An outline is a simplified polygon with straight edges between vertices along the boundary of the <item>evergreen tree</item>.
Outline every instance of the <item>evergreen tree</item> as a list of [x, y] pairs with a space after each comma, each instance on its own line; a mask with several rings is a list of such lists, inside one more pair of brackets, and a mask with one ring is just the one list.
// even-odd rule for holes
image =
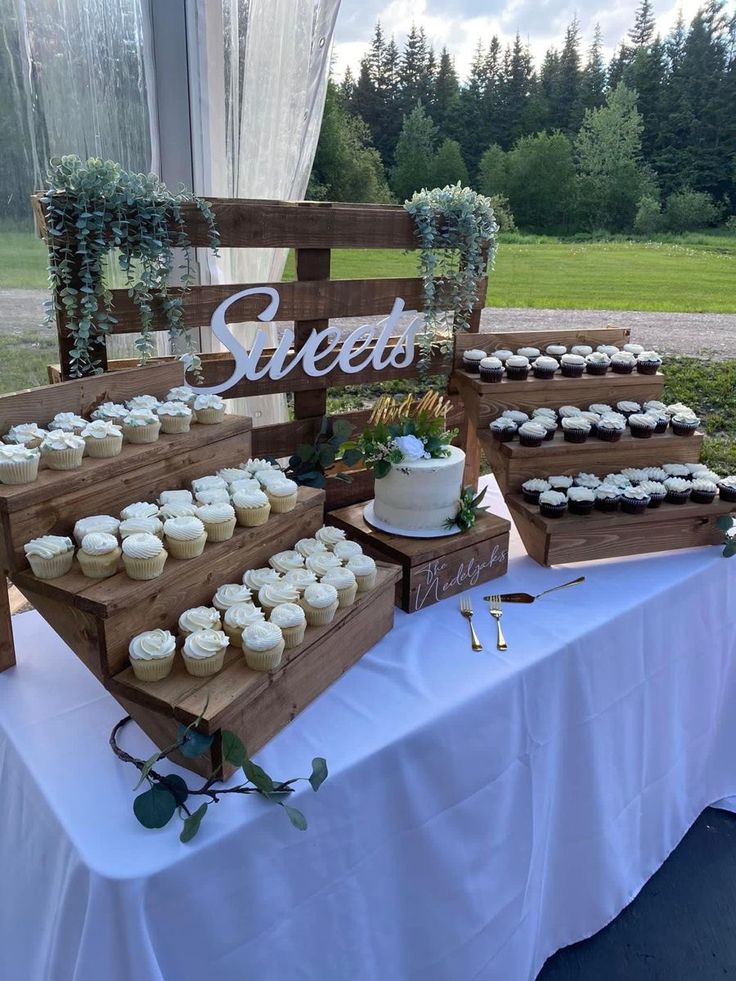
[[468, 80], [460, 94], [461, 145], [464, 159], [472, 172], [476, 171], [479, 159], [488, 142], [486, 137], [487, 119], [485, 112], [486, 72], [485, 58], [482, 46], [479, 42], [474, 55]]
[[579, 47], [580, 43], [579, 23], [576, 18], [568, 26], [565, 37], [565, 43], [559, 59], [556, 90], [549, 125], [571, 136], [578, 131], [584, 110], [581, 95], [581, 75]]
[[652, 160], [661, 124], [661, 104], [665, 73], [665, 49], [658, 36], [650, 45], [638, 47], [633, 53], [632, 58], [622, 74], [625, 85], [637, 93], [637, 107], [643, 119], [642, 147], [644, 156], [647, 161]]
[[443, 47], [440, 57], [434, 88], [434, 97], [431, 103], [431, 114], [437, 125], [441, 136], [455, 138], [459, 132], [460, 96], [460, 88], [453, 60], [445, 47]]
[[489, 142], [499, 139], [501, 135], [501, 116], [503, 77], [503, 55], [501, 43], [497, 35], [493, 35], [486, 54], [481, 75], [482, 85], [482, 112], [484, 120], [484, 135]]
[[403, 202], [417, 190], [430, 185], [431, 171], [436, 135], [436, 127], [419, 102], [409, 115], [404, 117], [402, 129], [395, 149], [395, 164], [391, 172], [391, 187], [399, 201]]
[[425, 33], [423, 29], [418, 29], [412, 25], [401, 56], [398, 74], [401, 94], [401, 107], [404, 114], [408, 115], [419, 102], [426, 104], [431, 88], [428, 82], [429, 68], [429, 52]]
[[431, 163], [430, 172], [430, 184], [435, 187], [443, 187], [450, 184], [455, 184], [459, 182], [463, 185], [468, 185], [468, 173], [462, 155], [460, 145], [456, 140], [445, 139], [441, 144]]
[[635, 14], [635, 22], [633, 27], [629, 32], [629, 38], [634, 48], [639, 48], [648, 46], [652, 41], [654, 37], [655, 23], [652, 5], [649, 0], [641, 0], [640, 5]]
[[607, 87], [609, 91], [614, 90], [623, 79], [624, 72], [630, 60], [631, 54], [626, 45], [622, 41], [618, 50], [611, 60], [608, 68]]
[[551, 129], [554, 103], [559, 86], [560, 57], [558, 51], [554, 48], [549, 48], [546, 53], [541, 68], [537, 89], [539, 102], [541, 110], [542, 124], [539, 129]]
[[499, 118], [501, 123], [500, 142], [503, 147], [510, 147], [522, 132], [523, 113], [528, 99], [532, 69], [529, 51], [523, 45], [517, 32], [513, 46], [507, 49], [504, 56], [503, 74], [500, 92]]
[[356, 84], [351, 68], [347, 65], [340, 87], [340, 94], [345, 107], [350, 107], [352, 103], [354, 96]]
[[368, 125], [373, 143], [384, 160], [389, 164], [392, 159], [400, 124], [398, 77], [398, 53], [393, 38], [387, 44], [379, 21], [375, 28], [369, 51], [361, 62], [360, 73], [349, 104], [351, 109]]
[[589, 50], [587, 63], [583, 71], [580, 87], [580, 98], [583, 109], [593, 109], [603, 105], [605, 101], [606, 79], [606, 71], [602, 51], [603, 42], [600, 25], [596, 23], [593, 41]]

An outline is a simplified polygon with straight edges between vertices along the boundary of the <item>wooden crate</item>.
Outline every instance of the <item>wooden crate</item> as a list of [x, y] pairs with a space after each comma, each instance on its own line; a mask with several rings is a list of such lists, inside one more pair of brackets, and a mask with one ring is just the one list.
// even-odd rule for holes
[[361, 543], [367, 553], [378, 559], [398, 563], [402, 573], [396, 585], [396, 603], [407, 612], [415, 612], [478, 584], [505, 574], [507, 568], [510, 522], [488, 512], [480, 516], [475, 527], [467, 532], [451, 536], [429, 539], [412, 538], [385, 533], [374, 528], [363, 519], [363, 505], [354, 505], [330, 513], [330, 522], [346, 531], [349, 537]]
[[[252, 755], [282, 729], [392, 628], [394, 613], [394, 584], [400, 573], [395, 566], [379, 565], [376, 586], [371, 592], [359, 594], [353, 606], [338, 611], [332, 624], [321, 627], [308, 627], [303, 644], [285, 653], [279, 668], [272, 672], [254, 672], [246, 666], [242, 651], [230, 647], [227, 652], [225, 668], [211, 679], [198, 679], [187, 674], [179, 658], [169, 678], [160, 682], [145, 684], [138, 681], [129, 667], [106, 682], [109, 689], [158, 746], [171, 745], [179, 724], [193, 722], [205, 711], [198, 730], [216, 737], [208, 754], [195, 760], [176, 755], [171, 758], [189, 769], [207, 775], [222, 763], [219, 734], [223, 728], [237, 732]], [[234, 769], [225, 763], [224, 770], [226, 776]]]
[[698, 504], [690, 502], [680, 505], [664, 503], [658, 508], [648, 509], [641, 515], [630, 515], [619, 511], [609, 514], [597, 511], [585, 516], [566, 514], [559, 518], [548, 518], [541, 515], [537, 506], [528, 504], [519, 493], [510, 493], [506, 498], [512, 517], [529, 555], [544, 566], [639, 554], [722, 543], [723, 533], [715, 524], [718, 515], [736, 513], [736, 504], [717, 500], [712, 504]]
[[686, 438], [673, 435], [670, 431], [644, 439], [634, 437], [627, 430], [619, 441], [613, 443], [590, 437], [585, 443], [576, 444], [565, 441], [559, 429], [552, 440], [543, 442], [540, 447], [524, 447], [517, 440], [503, 444], [494, 438], [487, 428], [478, 433], [486, 457], [502, 492], [519, 491], [522, 483], [529, 478], [560, 474], [574, 475], [580, 472], [592, 473], [600, 476], [627, 468], [649, 467], [655, 465], [652, 461], [665, 462], [688, 462], [698, 459], [703, 439], [701, 432]]

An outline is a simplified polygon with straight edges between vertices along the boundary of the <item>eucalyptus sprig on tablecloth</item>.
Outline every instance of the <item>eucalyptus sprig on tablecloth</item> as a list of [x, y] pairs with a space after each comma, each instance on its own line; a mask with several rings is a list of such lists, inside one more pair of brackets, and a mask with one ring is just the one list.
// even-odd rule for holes
[[[162, 309], [174, 348], [183, 335], [189, 344], [190, 333], [183, 324], [183, 300], [194, 281], [191, 244], [185, 226], [181, 205], [194, 202], [208, 224], [210, 247], [216, 251], [220, 242], [210, 204], [181, 188], [174, 195], [157, 176], [125, 172], [118, 163], [92, 158], [84, 162], [72, 155], [50, 160], [46, 191], [41, 200], [45, 208], [49, 250], [49, 283], [63, 308], [73, 343], [70, 353], [70, 373], [74, 378], [101, 371], [98, 351], [115, 320], [112, 310], [112, 295], [103, 278], [108, 263], [116, 261], [124, 273], [129, 295], [139, 312], [141, 336], [135, 342], [143, 364], [153, 352], [151, 329], [156, 303]], [[169, 281], [176, 268], [181, 284], [172, 287]], [[183, 253], [177, 265], [176, 249]]]
[[[116, 723], [109, 740], [113, 752], [122, 761], [133, 765], [141, 772], [136, 790], [145, 783], [148, 787], [133, 800], [133, 811], [140, 824], [149, 829], [164, 828], [176, 814], [183, 821], [179, 838], [184, 844], [194, 838], [210, 806], [219, 802], [223, 796], [256, 794], [283, 808], [295, 828], [306, 831], [307, 821], [303, 813], [284, 802], [298, 781], [308, 781], [315, 793], [328, 776], [326, 761], [321, 756], [313, 759], [311, 776], [276, 781], [248, 757], [247, 750], [238, 736], [229, 730], [221, 730], [222, 759], [242, 770], [246, 781], [231, 787], [219, 785], [221, 774], [218, 769], [200, 787], [191, 788], [179, 774], [162, 774], [153, 768], [177, 750], [188, 758], [194, 759], [206, 753], [212, 744], [214, 737], [200, 733], [195, 729], [201, 720], [201, 716], [188, 726], [181, 725], [174, 743], [145, 760], [134, 757], [117, 744], [117, 735], [130, 720], [129, 716]], [[203, 802], [193, 809], [192, 800], [200, 797]]]
[[425, 325], [417, 338], [420, 351], [418, 366], [423, 377], [430, 369], [433, 349], [438, 349], [445, 356], [452, 354], [454, 336], [459, 330], [468, 330], [470, 313], [478, 298], [478, 284], [488, 269], [493, 267], [497, 246], [498, 227], [490, 199], [458, 184], [430, 190], [422, 189], [403, 205], [413, 219], [414, 231], [420, 250], [420, 272], [423, 282], [424, 316]]

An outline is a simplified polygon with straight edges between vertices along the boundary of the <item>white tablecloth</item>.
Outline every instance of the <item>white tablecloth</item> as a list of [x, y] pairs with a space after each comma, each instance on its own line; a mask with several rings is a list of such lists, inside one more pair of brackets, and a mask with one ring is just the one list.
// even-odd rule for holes
[[[331, 777], [316, 796], [307, 786], [294, 803], [308, 815], [309, 830], [301, 834], [262, 800], [229, 799], [210, 809], [197, 840], [180, 845], [175, 826], [152, 833], [138, 826], [131, 812], [135, 772], [112, 757], [106, 741], [121, 709], [34, 612], [15, 618], [19, 665], [0, 675], [0, 783], [3, 805], [0, 838], [0, 978], [15, 981], [185, 981], [287, 978], [314, 981], [458, 981], [521, 981], [534, 977], [552, 951], [597, 932], [631, 900], [707, 805], [736, 792], [736, 561], [726, 562], [715, 548], [589, 565], [587, 583], [527, 607], [507, 607], [504, 621], [510, 650], [496, 653], [494, 628], [480, 601], [488, 585], [471, 591], [486, 652], [473, 654], [454, 598], [412, 616], [397, 612], [396, 629], [259, 754], [260, 762], [281, 778], [309, 771], [311, 756], [326, 755]], [[545, 570], [521, 555], [517, 541], [508, 574], [496, 588], [536, 591], [571, 577], [567, 569]], [[153, 747], [135, 726], [122, 739], [128, 748], [146, 758]]]

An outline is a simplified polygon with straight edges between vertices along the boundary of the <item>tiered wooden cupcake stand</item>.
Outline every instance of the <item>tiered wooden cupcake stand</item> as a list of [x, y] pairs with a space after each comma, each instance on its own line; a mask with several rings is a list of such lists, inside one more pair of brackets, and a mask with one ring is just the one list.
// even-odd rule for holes
[[487, 350], [533, 346], [543, 350], [549, 344], [609, 344], [621, 346], [629, 341], [628, 329], [603, 328], [587, 331], [546, 330], [457, 337], [455, 369], [451, 381], [462, 396], [470, 424], [484, 450], [529, 555], [541, 564], [551, 565], [721, 543], [723, 534], [714, 524], [720, 514], [736, 512], [736, 504], [717, 500], [711, 504], [663, 504], [640, 515], [594, 512], [587, 516], [568, 514], [556, 519], [542, 516], [537, 505], [528, 504], [521, 495], [521, 484], [527, 479], [551, 474], [570, 475], [585, 472], [600, 476], [629, 467], [657, 466], [669, 462], [698, 462], [703, 434], [681, 437], [668, 432], [640, 440], [626, 432], [619, 442], [605, 442], [591, 437], [583, 444], [568, 443], [560, 432], [537, 448], [521, 446], [519, 442], [500, 443], [492, 437], [488, 424], [507, 408], [529, 412], [538, 407], [558, 408], [566, 404], [587, 408], [588, 404], [662, 399], [664, 375], [616, 374], [609, 371], [605, 376], [583, 375], [580, 379], [565, 378], [558, 374], [550, 381], [530, 377], [526, 380], [488, 383], [462, 369], [462, 351], [480, 345]]
[[[156, 499], [161, 490], [188, 487], [193, 479], [248, 459], [251, 451], [251, 420], [229, 415], [216, 426], [193, 425], [188, 434], [161, 436], [156, 443], [140, 446], [125, 444], [121, 456], [108, 460], [84, 459], [81, 469], [65, 472], [42, 470], [36, 483], [0, 487], [3, 565], [15, 585], [160, 748], [172, 744], [179, 723], [190, 723], [202, 715], [199, 730], [215, 736], [209, 755], [194, 760], [174, 756], [180, 764], [207, 775], [222, 762], [219, 732], [223, 727], [236, 732], [254, 753], [385, 634], [392, 627], [394, 588], [401, 571], [395, 566], [380, 564], [375, 588], [359, 596], [353, 606], [341, 610], [327, 627], [308, 627], [303, 645], [286, 652], [278, 670], [267, 674], [248, 669], [241, 651], [229, 648], [224, 669], [210, 680], [189, 676], [179, 659], [171, 675], [161, 682], [145, 684], [136, 680], [129, 666], [127, 650], [131, 637], [143, 629], [175, 629], [179, 614], [189, 607], [209, 604], [218, 585], [239, 580], [246, 569], [263, 566], [273, 553], [292, 547], [298, 538], [312, 535], [323, 523], [324, 491], [301, 487], [295, 511], [272, 515], [264, 526], [252, 529], [237, 527], [230, 541], [207, 544], [201, 557], [183, 562], [169, 557], [161, 577], [148, 581], [133, 581], [122, 571], [100, 582], [83, 577], [76, 564], [68, 575], [52, 580], [37, 579], [28, 567], [22, 544], [42, 534], [70, 535], [78, 518], [97, 513], [116, 513], [133, 501]], [[103, 399], [117, 400], [146, 392], [161, 397], [174, 384], [181, 383], [181, 370], [168, 365], [140, 370], [116, 372], [101, 379], [70, 382], [33, 391], [33, 409], [25, 402], [28, 393], [0, 398], [3, 426], [35, 419], [43, 422], [63, 409], [86, 415]], [[13, 662], [5, 650], [5, 667]], [[135, 392], [125, 386], [134, 379]]]

